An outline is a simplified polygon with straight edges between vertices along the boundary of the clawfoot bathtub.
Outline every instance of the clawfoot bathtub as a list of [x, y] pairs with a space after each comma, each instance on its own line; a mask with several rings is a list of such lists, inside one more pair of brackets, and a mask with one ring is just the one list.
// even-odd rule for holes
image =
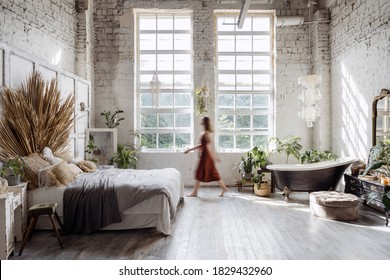
[[282, 190], [288, 201], [289, 195], [292, 191], [309, 192], [335, 190], [342, 176], [351, 163], [357, 161], [357, 158], [345, 157], [334, 160], [316, 163], [304, 164], [275, 164], [267, 166], [267, 169], [272, 171], [276, 183], [276, 187], [280, 190]]

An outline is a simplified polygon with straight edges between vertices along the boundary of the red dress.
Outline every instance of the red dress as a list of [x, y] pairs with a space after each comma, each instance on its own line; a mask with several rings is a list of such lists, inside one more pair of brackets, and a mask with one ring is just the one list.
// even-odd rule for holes
[[200, 156], [198, 166], [196, 172], [196, 180], [200, 181], [201, 182], [208, 182], [217, 181], [221, 180], [220, 176], [214, 164], [214, 162], [211, 154], [207, 147], [208, 141], [204, 133], [201, 139]]

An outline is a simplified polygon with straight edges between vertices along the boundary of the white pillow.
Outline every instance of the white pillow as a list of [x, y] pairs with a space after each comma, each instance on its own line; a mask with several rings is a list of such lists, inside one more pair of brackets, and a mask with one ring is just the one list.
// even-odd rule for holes
[[50, 159], [54, 157], [52, 150], [48, 147], [45, 147], [42, 152], [42, 153], [44, 160], [48, 161]]

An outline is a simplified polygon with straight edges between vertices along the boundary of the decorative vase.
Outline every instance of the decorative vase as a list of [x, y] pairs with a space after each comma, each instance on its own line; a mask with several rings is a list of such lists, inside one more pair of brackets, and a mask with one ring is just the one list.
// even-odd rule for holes
[[270, 187], [268, 183], [269, 182], [260, 182], [260, 188], [258, 183], [254, 184], [254, 193], [259, 196], [265, 197], [270, 195]]

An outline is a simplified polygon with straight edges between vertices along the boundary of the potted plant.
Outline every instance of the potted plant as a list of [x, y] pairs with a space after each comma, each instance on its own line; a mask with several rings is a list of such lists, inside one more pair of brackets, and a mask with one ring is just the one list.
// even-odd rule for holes
[[0, 169], [0, 175], [8, 181], [8, 185], [12, 186], [13, 185], [18, 185], [20, 182], [20, 177], [24, 175], [24, 170], [25, 164], [21, 157], [17, 156], [17, 157], [9, 159], [10, 160], [5, 161]]
[[125, 112], [122, 110], [117, 110], [113, 113], [110, 112], [112, 111], [104, 111], [99, 115], [104, 116], [104, 117], [106, 121], [105, 125], [106, 124], [108, 128], [115, 128], [119, 126], [121, 121], [122, 121], [126, 118], [120, 117], [118, 117], [119, 114]]
[[257, 174], [253, 177], [254, 189], [254, 193], [259, 196], [265, 197], [270, 195], [270, 187], [267, 181], [265, 180], [264, 179], [264, 175], [262, 172], [261, 174]]
[[252, 175], [252, 171], [254, 166], [254, 161], [253, 154], [249, 151], [245, 153], [241, 157], [241, 161], [239, 165], [239, 172], [243, 174], [243, 178], [247, 180], [250, 180]]
[[373, 147], [371, 149], [369, 154], [368, 163], [363, 175], [367, 175], [370, 170], [377, 170], [378, 173], [382, 174], [385, 178], [390, 178], [390, 140], [382, 139]]
[[253, 153], [254, 161], [254, 166], [255, 168], [266, 169], [266, 166], [270, 164], [269, 159], [269, 158], [271, 154], [270, 150], [266, 147], [259, 146], [255, 146], [251, 151], [252, 155]]
[[301, 138], [299, 137], [288, 136], [281, 140], [275, 137], [270, 140], [275, 140], [276, 144], [276, 151], [280, 153], [282, 152], [286, 153], [286, 164], [288, 163], [289, 157], [290, 155], [294, 156], [297, 160], [299, 160], [300, 154], [300, 150], [302, 149], [302, 145], [298, 142], [300, 142]]
[[117, 151], [113, 156], [110, 161], [110, 164], [115, 164], [116, 167], [122, 169], [128, 169], [130, 168], [135, 169], [137, 165], [138, 161], [138, 157], [136, 155], [136, 150], [132, 147], [125, 147], [125, 145], [119, 144], [118, 143], [117, 150]]

